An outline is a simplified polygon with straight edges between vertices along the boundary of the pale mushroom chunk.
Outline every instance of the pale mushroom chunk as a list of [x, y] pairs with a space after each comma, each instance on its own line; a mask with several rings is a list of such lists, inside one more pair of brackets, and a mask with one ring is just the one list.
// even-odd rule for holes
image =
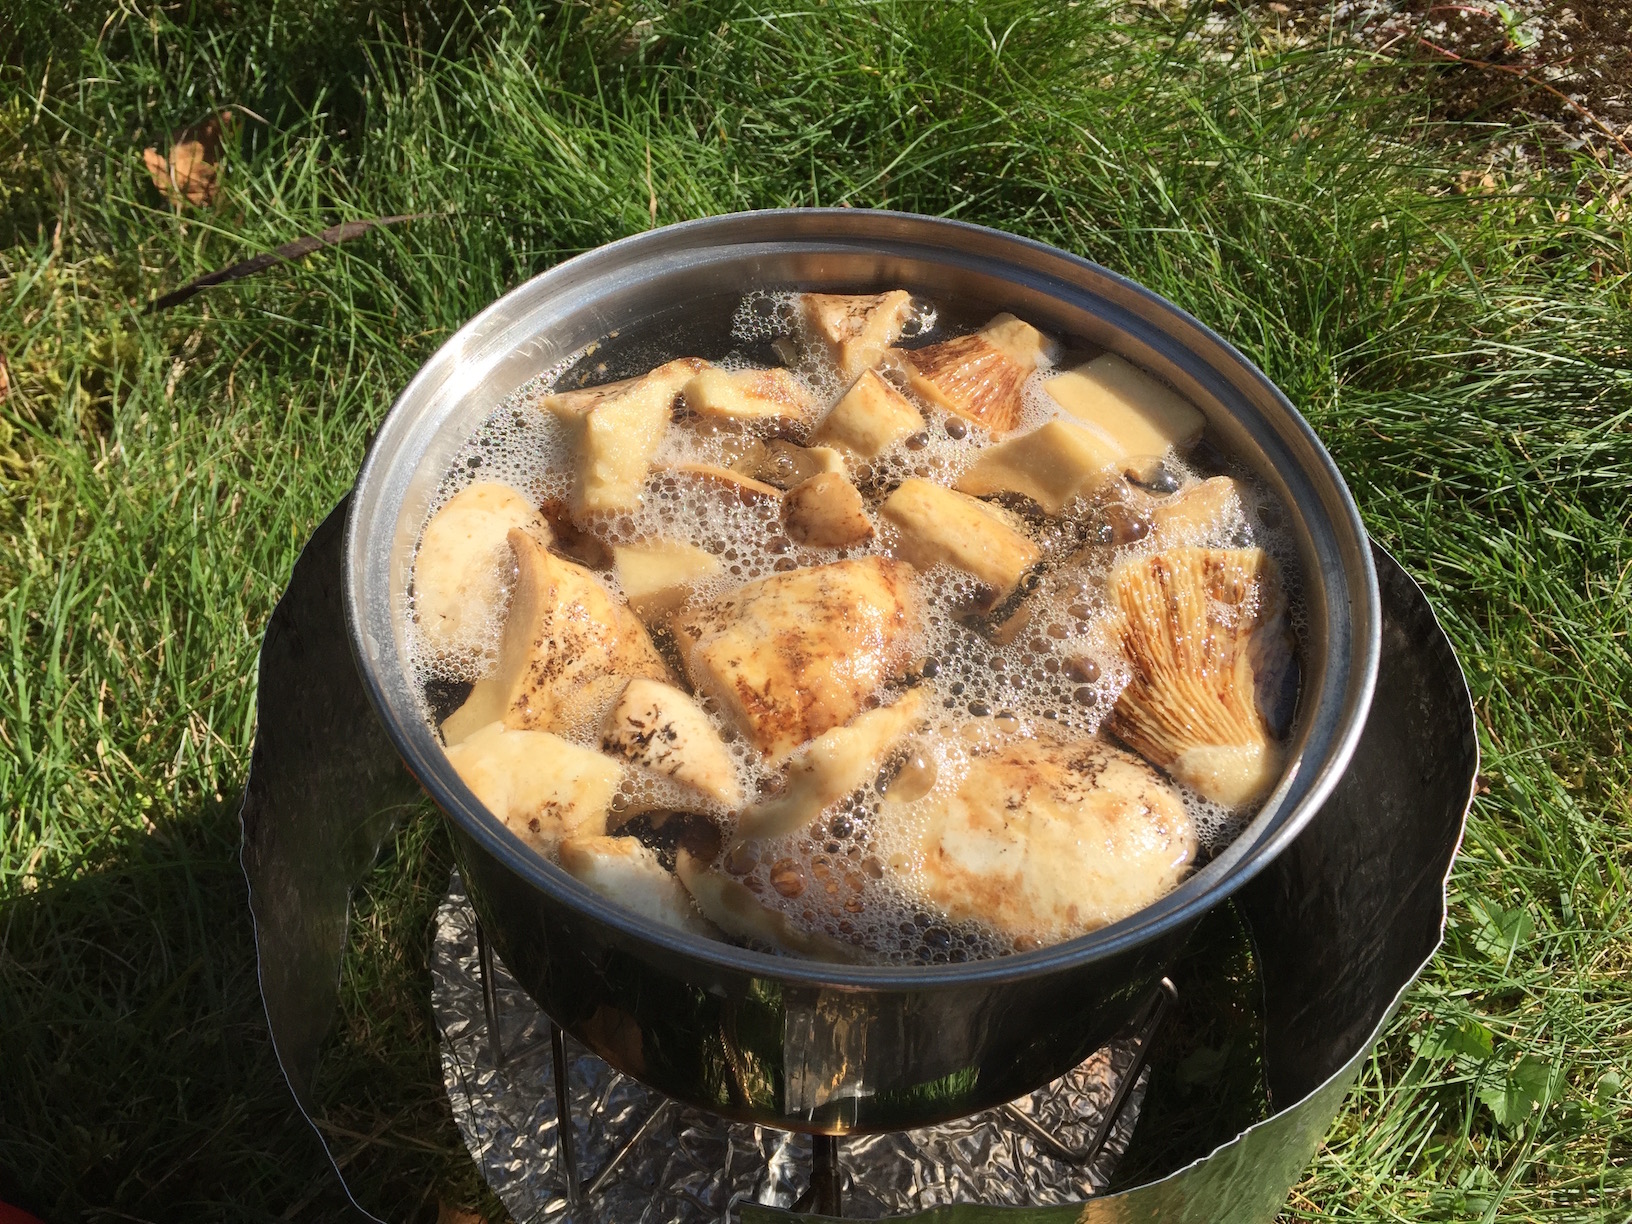
[[677, 875], [708, 920], [734, 938], [766, 946], [776, 951], [822, 961], [845, 963], [866, 959], [861, 950], [800, 926], [787, 915], [764, 904], [754, 892], [741, 882], [716, 870], [683, 849], [677, 855]]
[[911, 389], [932, 403], [996, 434], [1006, 433], [1016, 427], [1023, 407], [1022, 386], [1027, 378], [1052, 352], [1052, 343], [1032, 326], [1010, 315], [1000, 313], [978, 332], [912, 350], [896, 350], [896, 355], [906, 373]]
[[879, 364], [889, 347], [897, 341], [912, 312], [911, 295], [903, 290], [896, 290], [881, 294], [869, 295], [802, 294], [799, 300], [801, 322], [807, 333], [824, 345], [844, 377], [854, 379], [864, 371]]
[[861, 374], [822, 420], [812, 436], [812, 442], [841, 448], [864, 460], [869, 460], [924, 429], [923, 415], [897, 390], [875, 371], [868, 369]]
[[1199, 438], [1206, 424], [1203, 415], [1180, 395], [1119, 356], [1107, 353], [1081, 366], [1045, 380], [1044, 387], [1051, 397], [1083, 424], [1099, 432], [1108, 446], [1116, 448], [1118, 461], [1139, 456], [1159, 456], [1171, 449], [1185, 450]]
[[1234, 515], [1241, 513], [1241, 501], [1236, 482], [1229, 477], [1216, 476], [1196, 483], [1165, 498], [1153, 499], [1150, 512], [1153, 534], [1163, 543], [1194, 543], [1200, 538], [1215, 532]]
[[603, 724], [602, 749], [693, 789], [730, 808], [742, 802], [742, 788], [732, 756], [709, 719], [692, 697], [671, 685], [645, 677], [629, 681]]
[[574, 515], [629, 511], [637, 507], [654, 458], [667, 431], [675, 397], [707, 363], [693, 357], [673, 360], [639, 377], [583, 390], [555, 393], [542, 397], [542, 406], [573, 428], [577, 460], [571, 502]]
[[909, 806], [885, 798], [879, 816], [892, 849], [889, 865], [896, 879], [952, 922], [972, 924], [1003, 933], [1020, 949], [1069, 940], [1120, 920], [1167, 894], [1184, 877], [1197, 851], [1196, 832], [1178, 793], [1145, 762], [1100, 740], [1069, 740], [1047, 734], [987, 744], [972, 751], [963, 777]]
[[682, 394], [687, 409], [700, 417], [752, 421], [776, 420], [798, 422], [814, 414], [816, 405], [808, 389], [788, 370], [779, 368], [732, 370], [710, 368], [698, 374], [685, 384]]
[[1018, 530], [1003, 512], [974, 498], [923, 479], [913, 478], [904, 481], [881, 506], [880, 514], [898, 528], [897, 554], [920, 570], [944, 563], [974, 576], [987, 590], [987, 597], [980, 601], [987, 608], [1001, 603], [1040, 560], [1042, 550]]
[[630, 607], [648, 624], [656, 622], [682, 604], [696, 586], [717, 576], [723, 569], [718, 558], [701, 548], [682, 541], [659, 538], [612, 546], [613, 571]]
[[1114, 632], [1133, 674], [1113, 707], [1109, 727], [1116, 736], [1205, 798], [1234, 809], [1261, 799], [1279, 777], [1282, 753], [1259, 701], [1291, 668], [1290, 642], [1285, 629], [1284, 603], [1271, 559], [1260, 549], [1210, 549], [1189, 547], [1131, 558], [1118, 565], [1107, 582]]
[[911, 568], [887, 557], [871, 556], [773, 574], [702, 604], [680, 610], [671, 627], [696, 690], [721, 702], [765, 758], [778, 763], [806, 741], [853, 718], [891, 677], [903, 671], [919, 621], [918, 596]]
[[923, 722], [927, 702], [921, 690], [913, 689], [889, 705], [860, 714], [851, 723], [824, 732], [794, 756], [788, 764], [786, 785], [778, 795], [749, 807], [739, 818], [738, 831], [741, 838], [758, 839], [782, 837], [805, 827], [830, 806], [875, 780], [892, 749]]
[[502, 614], [503, 574], [510, 564], [509, 530], [518, 528], [546, 547], [553, 542], [552, 531], [536, 507], [512, 487], [498, 482], [479, 482], [460, 491], [430, 518], [421, 539], [413, 567], [415, 624], [421, 639], [437, 657], [456, 657], [478, 653], [492, 633], [492, 622]]
[[783, 503], [783, 520], [789, 535], [796, 542], [819, 548], [846, 548], [863, 543], [874, 535], [874, 528], [861, 493], [840, 473], [827, 472], [813, 477], [789, 490]]
[[560, 865], [566, 872], [602, 896], [659, 925], [707, 938], [719, 938], [721, 931], [704, 918], [677, 877], [662, 866], [656, 852], [631, 837], [579, 836], [562, 841], [557, 852]]
[[1030, 499], [1048, 514], [1057, 515], [1079, 495], [1089, 493], [1115, 474], [1114, 469], [1119, 457], [1114, 450], [1089, 430], [1056, 419], [1033, 431], [996, 444], [983, 451], [979, 460], [960, 477], [955, 488], [976, 498], [1014, 492]]
[[447, 751], [449, 763], [482, 804], [534, 850], [552, 856], [562, 839], [573, 836], [595, 836], [605, 833], [608, 813], [621, 780], [624, 768], [614, 760], [545, 731], [512, 730], [497, 721], [480, 728]]
[[462, 707], [442, 724], [444, 740], [452, 745], [488, 721], [499, 719], [513, 729], [560, 730], [578, 726], [590, 712], [594, 695], [611, 700], [606, 681], [639, 676], [668, 680], [670, 672], [639, 620], [590, 570], [555, 556], [522, 531], [512, 529], [508, 538], [517, 566], [517, 580], [501, 642], [497, 672], [477, 685]]

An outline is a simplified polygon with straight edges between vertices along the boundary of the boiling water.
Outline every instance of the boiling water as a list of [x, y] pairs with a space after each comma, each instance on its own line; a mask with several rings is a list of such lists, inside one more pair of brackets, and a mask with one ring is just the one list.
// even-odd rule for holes
[[[1126, 664], [1105, 631], [1104, 579], [1123, 558], [1181, 545], [1264, 548], [1276, 561], [1295, 634], [1304, 620], [1291, 541], [1266, 523], [1282, 516], [1245, 473], [1217, 455], [1207, 472], [1168, 455], [1162, 466], [1183, 485], [1210, 474], [1231, 474], [1241, 494], [1238, 504], [1209, 529], [1189, 537], [1106, 542], [1131, 507], [1113, 501], [1080, 499], [1057, 517], [1034, 517], [1027, 530], [1044, 555], [1036, 584], [1022, 599], [1030, 620], [1004, 645], [966, 613], [979, 594], [971, 576], [941, 565], [920, 574], [921, 627], [908, 653], [914, 666], [878, 697], [887, 703], [914, 685], [926, 690], [929, 724], [894, 753], [873, 784], [849, 796], [793, 836], [732, 846], [733, 814], [664, 779], [630, 769], [613, 811], [640, 815], [629, 826], [671, 864], [681, 822], [665, 820], [668, 811], [705, 815], [720, 835], [706, 839], [720, 867], [807, 928], [859, 946], [881, 962], [945, 963], [1005, 954], [1040, 941], [944, 922], [917, 902], [892, 871], [914, 824], [963, 777], [970, 755], [1018, 738], [1063, 731], [1076, 739], [1095, 733], [1128, 680]], [[772, 363], [742, 356], [755, 349], [789, 367], [821, 407], [835, 402], [847, 384], [819, 345], [799, 345], [794, 294], [753, 293], [732, 317], [733, 351], [722, 357], [648, 341], [614, 373], [592, 347], [518, 390], [484, 422], [451, 463], [431, 510], [476, 481], [503, 481], [542, 507], [564, 503], [571, 484], [573, 445], [566, 428], [538, 404], [543, 395], [644, 371], [676, 356], [704, 355], [725, 369]], [[771, 574], [895, 549], [896, 533], [889, 521], [873, 513], [875, 536], [859, 548], [829, 549], [798, 544], [784, 532], [778, 500], [743, 501], [661, 468], [685, 461], [729, 467], [756, 441], [752, 427], [683, 420], [669, 428], [638, 510], [595, 522], [594, 537], [604, 547], [659, 536], [700, 547], [721, 560], [720, 574], [694, 589], [693, 604]], [[874, 511], [889, 491], [910, 476], [952, 485], [992, 441], [981, 429], [917, 399], [925, 430], [850, 474]], [[453, 656], [433, 652], [417, 637], [411, 585], [405, 613], [410, 661], [433, 723], [456, 707], [467, 685], [493, 669], [503, 625], [503, 601], [465, 650]], [[773, 794], [783, 783], [726, 713], [703, 701], [751, 797]], [[1179, 786], [1206, 859], [1228, 843], [1247, 820]], [[1025, 383], [1019, 434], [1066, 415], [1041, 386], [1054, 371], [1045, 364]], [[901, 343], [911, 348], [971, 329], [943, 327], [933, 306], [918, 304]], [[594, 748], [614, 690], [600, 707], [587, 703], [559, 734]], [[610, 565], [597, 565], [598, 575], [615, 595], [623, 596]], [[513, 563], [503, 549], [492, 561], [513, 582]], [[822, 411], [790, 438], [803, 443]], [[656, 644], [674, 654], [661, 630]]]

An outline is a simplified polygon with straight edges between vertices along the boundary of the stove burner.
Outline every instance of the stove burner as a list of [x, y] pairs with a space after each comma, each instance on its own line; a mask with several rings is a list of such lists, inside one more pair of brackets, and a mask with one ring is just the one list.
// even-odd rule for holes
[[[1132, 1135], [1146, 1087], [1145, 1053], [1173, 998], [1171, 982], [1153, 1000], [1135, 1036], [1111, 1042], [1061, 1079], [1008, 1105], [934, 1127], [884, 1135], [813, 1137], [728, 1121], [679, 1104], [619, 1073], [554, 1027], [489, 951], [457, 874], [438, 913], [432, 966], [434, 1015], [442, 1035], [443, 1076], [456, 1122], [481, 1172], [517, 1221], [565, 1224], [640, 1220], [641, 1224], [698, 1224], [725, 1219], [742, 1202], [862, 1219], [878, 1218], [956, 1202], [1035, 1207], [1078, 1202], [1103, 1190]], [[565, 1081], [571, 1088], [558, 1107], [554, 1085]]]

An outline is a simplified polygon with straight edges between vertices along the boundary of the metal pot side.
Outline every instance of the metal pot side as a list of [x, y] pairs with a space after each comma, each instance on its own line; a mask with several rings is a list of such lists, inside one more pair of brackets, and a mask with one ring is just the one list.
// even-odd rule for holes
[[[653, 230], [570, 260], [507, 293], [449, 340], [410, 383], [383, 424], [357, 482], [346, 533], [346, 613], [360, 675], [399, 753], [452, 822], [475, 907], [502, 958], [546, 1012], [615, 1066], [671, 1096], [734, 1118], [794, 1129], [846, 1132], [904, 1129], [958, 1116], [1017, 1097], [1072, 1068], [1133, 1015], [1197, 920], [1263, 869], [1311, 819], [1346, 767], [1368, 710], [1378, 666], [1378, 584], [1358, 512], [1330, 458], [1289, 401], [1233, 347], [1175, 306], [1101, 267], [1046, 246], [978, 226], [894, 213], [842, 209], [773, 211], [721, 217]], [[1167, 897], [1121, 923], [1068, 943], [990, 962], [916, 969], [832, 966], [781, 958], [647, 926], [531, 853], [484, 810], [452, 770], [425, 719], [405, 666], [399, 617], [414, 547], [442, 472], [459, 446], [506, 395], [604, 336], [702, 318], [751, 287], [861, 292], [899, 286], [952, 305], [1009, 310], [1044, 329], [1116, 352], [1173, 385], [1206, 413], [1210, 440], [1248, 467], [1282, 503], [1304, 572], [1303, 686], [1284, 779], [1249, 826], [1229, 847]]]

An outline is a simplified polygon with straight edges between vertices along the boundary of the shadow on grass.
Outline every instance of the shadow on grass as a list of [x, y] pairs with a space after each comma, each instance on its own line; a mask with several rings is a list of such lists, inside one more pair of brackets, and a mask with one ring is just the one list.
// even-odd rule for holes
[[[0, 1196], [50, 1221], [355, 1218], [315, 1136], [294, 1105], [271, 1048], [259, 993], [235, 803], [208, 805], [188, 819], [166, 824], [76, 876], [6, 902], [0, 910], [0, 1032], [7, 1034], [0, 1069]], [[435, 1219], [439, 1197], [474, 1199], [477, 1187], [441, 1091], [436, 1036], [428, 1027], [430, 920], [447, 880], [451, 853], [438, 818], [424, 814], [405, 823], [357, 900], [352, 951], [342, 979], [342, 1015], [326, 1080], [333, 1145], [366, 1203], [398, 1220]]]

